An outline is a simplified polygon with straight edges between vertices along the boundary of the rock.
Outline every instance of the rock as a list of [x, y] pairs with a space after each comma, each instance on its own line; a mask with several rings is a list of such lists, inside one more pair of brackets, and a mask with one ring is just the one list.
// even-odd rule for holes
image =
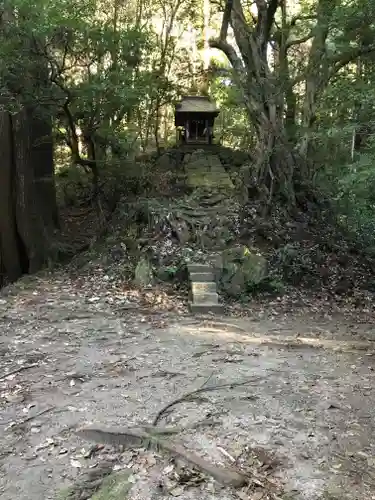
[[185, 220], [170, 219], [170, 224], [174, 233], [175, 236], [181, 245], [185, 245], [191, 238], [191, 236], [189, 228]]
[[252, 288], [258, 286], [267, 276], [267, 261], [263, 256], [256, 253], [255, 251], [244, 246], [238, 246], [224, 251], [216, 262], [215, 267], [217, 271], [219, 282], [223, 290], [229, 295], [233, 297], [238, 297], [247, 292]]
[[142, 257], [139, 261], [136, 267], [135, 272], [134, 283], [138, 286], [145, 287], [149, 286], [153, 284], [153, 273], [151, 264], [148, 259]]
[[177, 268], [164, 266], [157, 270], [157, 280], [165, 282], [169, 282], [173, 281], [177, 272]]
[[250, 155], [243, 151], [230, 149], [230, 148], [221, 147], [218, 151], [218, 154], [222, 163], [228, 166], [228, 168], [236, 168], [241, 167], [245, 163], [250, 161]]
[[115, 245], [110, 251], [110, 255], [113, 261], [118, 261], [122, 260], [125, 256], [126, 253], [124, 248], [120, 245]]
[[174, 159], [170, 154], [166, 153], [160, 156], [157, 160], [155, 166], [158, 169], [164, 171], [170, 171], [175, 170], [176, 166]]
[[133, 485], [133, 483], [129, 481], [131, 475], [131, 471], [123, 471], [121, 472], [113, 473], [104, 479], [100, 488], [91, 498], [91, 500], [125, 500], [128, 498], [128, 494]]
[[184, 156], [183, 162], [184, 164], [188, 164], [191, 160], [191, 156], [193, 156], [189, 153], [186, 153]]

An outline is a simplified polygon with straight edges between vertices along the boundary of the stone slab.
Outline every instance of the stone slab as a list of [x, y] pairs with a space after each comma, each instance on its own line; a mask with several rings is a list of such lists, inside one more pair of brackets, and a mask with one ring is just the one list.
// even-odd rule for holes
[[194, 304], [199, 304], [214, 303], [212, 304], [218, 303], [219, 297], [217, 293], [216, 292], [212, 293], [203, 293], [199, 292], [197, 293], [193, 293], [193, 300]]
[[193, 283], [215, 282], [215, 276], [213, 272], [193, 272], [195, 273], [190, 273], [190, 281]]
[[196, 264], [191, 263], [187, 264], [187, 267], [190, 274], [195, 273], [212, 273], [212, 267], [208, 264]]
[[209, 304], [211, 303], [199, 304], [189, 303], [189, 308], [192, 313], [199, 314], [213, 313], [216, 314], [223, 314], [224, 312], [224, 306], [221, 304]]
[[216, 293], [217, 290], [216, 283], [212, 281], [197, 281], [199, 282], [192, 281], [191, 286], [191, 288], [193, 295], [203, 293], [203, 294], [208, 293]]

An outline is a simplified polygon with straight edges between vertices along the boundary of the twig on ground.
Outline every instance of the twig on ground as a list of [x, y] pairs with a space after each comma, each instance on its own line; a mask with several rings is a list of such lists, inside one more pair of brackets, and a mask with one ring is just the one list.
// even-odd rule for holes
[[183, 427], [164, 427], [158, 426], [156, 427], [152, 425], [142, 425], [141, 428], [147, 432], [149, 432], [155, 435], [165, 436], [176, 435], [189, 430], [195, 430], [201, 427], [211, 427], [215, 426], [220, 425], [220, 421], [211, 419], [205, 419]]
[[40, 411], [35, 414], [28, 417], [16, 424], [19, 425], [24, 425], [24, 424], [29, 422], [36, 418], [45, 414], [55, 409], [55, 407], [53, 406]]
[[254, 378], [244, 381], [240, 382], [236, 382], [221, 384], [210, 386], [206, 386], [207, 382], [211, 378], [211, 374], [209, 378], [203, 385], [203, 386], [180, 397], [169, 403], [159, 411], [151, 425], [156, 426], [163, 415], [169, 410], [173, 407], [183, 402], [193, 401], [197, 395], [206, 392], [210, 392], [227, 388], [232, 388], [249, 384], [256, 381], [260, 379], [260, 377]]
[[0, 381], [1, 381], [7, 378], [7, 377], [23, 371], [34, 367], [39, 366], [38, 363], [32, 363], [34, 364], [24, 365], [19, 367], [11, 371], [0, 376]]
[[233, 463], [237, 462], [236, 461], [236, 459], [231, 455], [223, 448], [219, 446], [216, 448], [227, 458]]
[[201, 388], [206, 387], [209, 381], [210, 381], [214, 374], [214, 371], [211, 372], [211, 373], [205, 381], [201, 386]]

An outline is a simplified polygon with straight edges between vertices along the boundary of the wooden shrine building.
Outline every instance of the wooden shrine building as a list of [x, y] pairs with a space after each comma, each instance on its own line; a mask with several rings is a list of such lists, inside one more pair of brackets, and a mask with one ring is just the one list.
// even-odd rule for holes
[[177, 143], [194, 144], [212, 144], [214, 121], [219, 113], [215, 103], [208, 97], [202, 96], [187, 96], [182, 98], [175, 108], [175, 124], [177, 132]]

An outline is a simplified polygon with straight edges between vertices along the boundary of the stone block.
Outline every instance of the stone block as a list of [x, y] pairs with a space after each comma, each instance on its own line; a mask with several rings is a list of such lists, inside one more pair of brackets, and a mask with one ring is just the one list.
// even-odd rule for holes
[[191, 289], [194, 296], [198, 294], [215, 293], [217, 292], [216, 283], [212, 281], [197, 281], [199, 282], [192, 281], [191, 285]]
[[190, 311], [195, 314], [205, 314], [209, 313], [218, 314], [223, 314], [224, 312], [224, 306], [221, 304], [212, 303], [214, 304], [207, 303], [203, 304], [198, 304], [190, 303], [189, 306]]
[[190, 281], [195, 283], [200, 282], [215, 282], [215, 277], [214, 273], [211, 271], [209, 272], [194, 272], [190, 273], [189, 278], [190, 276]]
[[190, 275], [194, 273], [212, 273], [212, 269], [211, 265], [207, 264], [198, 264], [191, 263], [187, 264], [187, 267]]
[[200, 293], [193, 293], [193, 302], [196, 304], [214, 303], [218, 303], [218, 299], [219, 299], [218, 295], [216, 292], [206, 293], [198, 292]]

